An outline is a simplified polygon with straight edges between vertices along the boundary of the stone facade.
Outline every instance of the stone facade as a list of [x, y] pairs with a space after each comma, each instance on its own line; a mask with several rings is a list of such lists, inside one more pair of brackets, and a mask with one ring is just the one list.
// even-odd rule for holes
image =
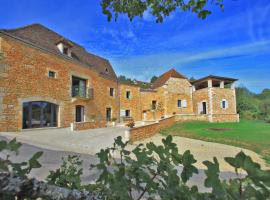
[[[99, 73], [89, 68], [70, 59], [61, 57], [32, 46], [28, 44], [7, 36], [1, 35], [1, 51], [5, 54], [1, 64], [1, 71], [5, 66], [5, 73], [1, 74], [0, 81], [1, 100], [0, 127], [0, 131], [18, 131], [22, 129], [22, 107], [24, 102], [35, 101], [44, 101], [54, 103], [59, 106], [58, 119], [58, 123], [57, 127], [69, 127], [75, 120], [75, 109], [76, 105], [81, 105], [85, 107], [85, 121], [92, 119], [106, 121], [106, 108], [112, 108], [112, 117], [118, 118], [119, 114], [119, 108], [118, 85], [117, 81], [102, 77]], [[87, 79], [87, 88], [94, 88], [94, 99], [88, 99], [73, 98], [71, 95], [71, 80], [72, 74]], [[56, 71], [56, 78], [48, 78], [48, 70]], [[105, 92], [111, 87], [116, 89], [113, 97], [109, 97], [109, 92]]]
[[[47, 102], [57, 106], [56, 116], [49, 116], [57, 119], [56, 127], [69, 127], [73, 124], [77, 130], [107, 126], [106, 123], [114, 118], [121, 122], [128, 118], [138, 121], [155, 121], [173, 116], [179, 121], [192, 120], [207, 120], [211, 122], [232, 122], [239, 121], [239, 117], [236, 112], [235, 90], [232, 84], [231, 88], [223, 87], [234, 83], [235, 79], [209, 76], [192, 83], [185, 77], [172, 69], [160, 76], [156, 82], [149, 89], [142, 89], [138, 85], [119, 83], [112, 68], [107, 60], [94, 55], [89, 54], [81, 47], [67, 40], [60, 44], [62, 51], [64, 45], [71, 46], [66, 56], [57, 51], [59, 45], [56, 41], [61, 37], [57, 34], [39, 25], [35, 25], [27, 28], [23, 28], [16, 34], [20, 36], [9, 35], [15, 31], [8, 32], [0, 31], [0, 52], [4, 55], [0, 62], [0, 131], [20, 131], [23, 127], [23, 119], [26, 114], [23, 106], [29, 102]], [[73, 95], [73, 76], [83, 81], [86, 93], [83, 98]], [[36, 31], [41, 31], [41, 34], [37, 34], [28, 41], [21, 38], [22, 32], [30, 28], [30, 32], [23, 32], [32, 35], [32, 27]], [[83, 107], [82, 117], [77, 115], [77, 107]], [[82, 118], [82, 123], [75, 123], [77, 117]], [[205, 113], [202, 113], [202, 106], [205, 106]], [[37, 45], [40, 39], [43, 46]], [[45, 118], [43, 110], [41, 119]], [[38, 38], [42, 35], [46, 38]], [[53, 72], [52, 76], [48, 75]]]
[[[129, 84], [119, 84], [120, 100], [120, 120], [124, 121], [124, 118], [129, 117], [125, 114], [129, 114], [131, 118], [132, 118], [136, 121], [140, 121], [142, 118], [141, 98], [140, 87], [138, 86], [133, 85]], [[126, 111], [129, 111], [129, 113], [126, 113]]]

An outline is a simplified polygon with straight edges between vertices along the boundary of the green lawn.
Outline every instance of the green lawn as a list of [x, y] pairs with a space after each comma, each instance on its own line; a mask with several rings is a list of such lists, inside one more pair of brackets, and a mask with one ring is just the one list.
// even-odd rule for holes
[[197, 139], [213, 142], [221, 143], [246, 148], [254, 151], [262, 155], [267, 161], [270, 165], [270, 124], [262, 122], [256, 121], [247, 121], [243, 120], [239, 123], [218, 123], [196, 122], [179, 122], [169, 128], [162, 130], [160, 134], [168, 135], [168, 134]]

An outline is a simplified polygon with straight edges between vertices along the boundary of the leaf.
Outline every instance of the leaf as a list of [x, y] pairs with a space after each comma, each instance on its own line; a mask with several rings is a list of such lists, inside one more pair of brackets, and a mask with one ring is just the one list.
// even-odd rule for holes
[[0, 141], [0, 152], [6, 149], [7, 147], [7, 142], [5, 141]]
[[17, 152], [16, 153], [17, 156], [18, 154], [18, 152], [19, 148], [23, 145], [21, 143], [16, 141], [16, 138], [12, 139], [7, 145], [7, 148], [11, 151]]
[[40, 152], [35, 153], [29, 161], [29, 168], [31, 169], [36, 168], [40, 168], [41, 166], [41, 165], [38, 161], [38, 160], [43, 154], [44, 153], [40, 151]]
[[198, 169], [194, 166], [192, 165], [197, 162], [195, 161], [197, 160], [195, 160], [193, 155], [191, 154], [189, 150], [185, 151], [182, 157], [182, 163], [184, 167], [182, 173], [181, 172], [181, 177], [184, 183], [185, 183], [192, 177], [194, 173], [197, 174], [198, 174]]

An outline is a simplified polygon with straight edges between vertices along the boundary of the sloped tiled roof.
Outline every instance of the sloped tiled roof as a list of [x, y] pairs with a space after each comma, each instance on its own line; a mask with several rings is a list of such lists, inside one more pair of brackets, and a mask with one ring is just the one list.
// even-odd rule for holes
[[72, 60], [76, 61], [87, 66], [92, 69], [96, 71], [101, 75], [110, 79], [117, 80], [117, 77], [109, 61], [108, 60], [95, 55], [88, 52], [81, 46], [69, 40], [55, 32], [40, 24], [34, 24], [16, 29], [4, 29], [0, 30], [0, 32], [18, 39], [42, 49], [44, 49], [51, 52], [67, 58], [67, 56], [62, 54], [57, 47], [57, 45], [60, 41], [64, 41], [69, 44], [71, 49], [72, 55]]
[[152, 88], [155, 88], [153, 89], [163, 86], [169, 79], [170, 78], [176, 78], [187, 79], [186, 77], [178, 72], [174, 69], [172, 69], [168, 71], [163, 74], [159, 77], [158, 78], [153, 84]]

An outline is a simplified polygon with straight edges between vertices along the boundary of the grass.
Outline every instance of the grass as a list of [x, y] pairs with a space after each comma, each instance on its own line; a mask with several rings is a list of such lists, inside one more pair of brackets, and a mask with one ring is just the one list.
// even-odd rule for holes
[[162, 130], [160, 134], [169, 135], [180, 136], [212, 142], [215, 142], [244, 148], [252, 150], [259, 154], [270, 164], [270, 124], [258, 121], [249, 121], [243, 120], [239, 123], [218, 123], [196, 122], [179, 122], [169, 128]]

